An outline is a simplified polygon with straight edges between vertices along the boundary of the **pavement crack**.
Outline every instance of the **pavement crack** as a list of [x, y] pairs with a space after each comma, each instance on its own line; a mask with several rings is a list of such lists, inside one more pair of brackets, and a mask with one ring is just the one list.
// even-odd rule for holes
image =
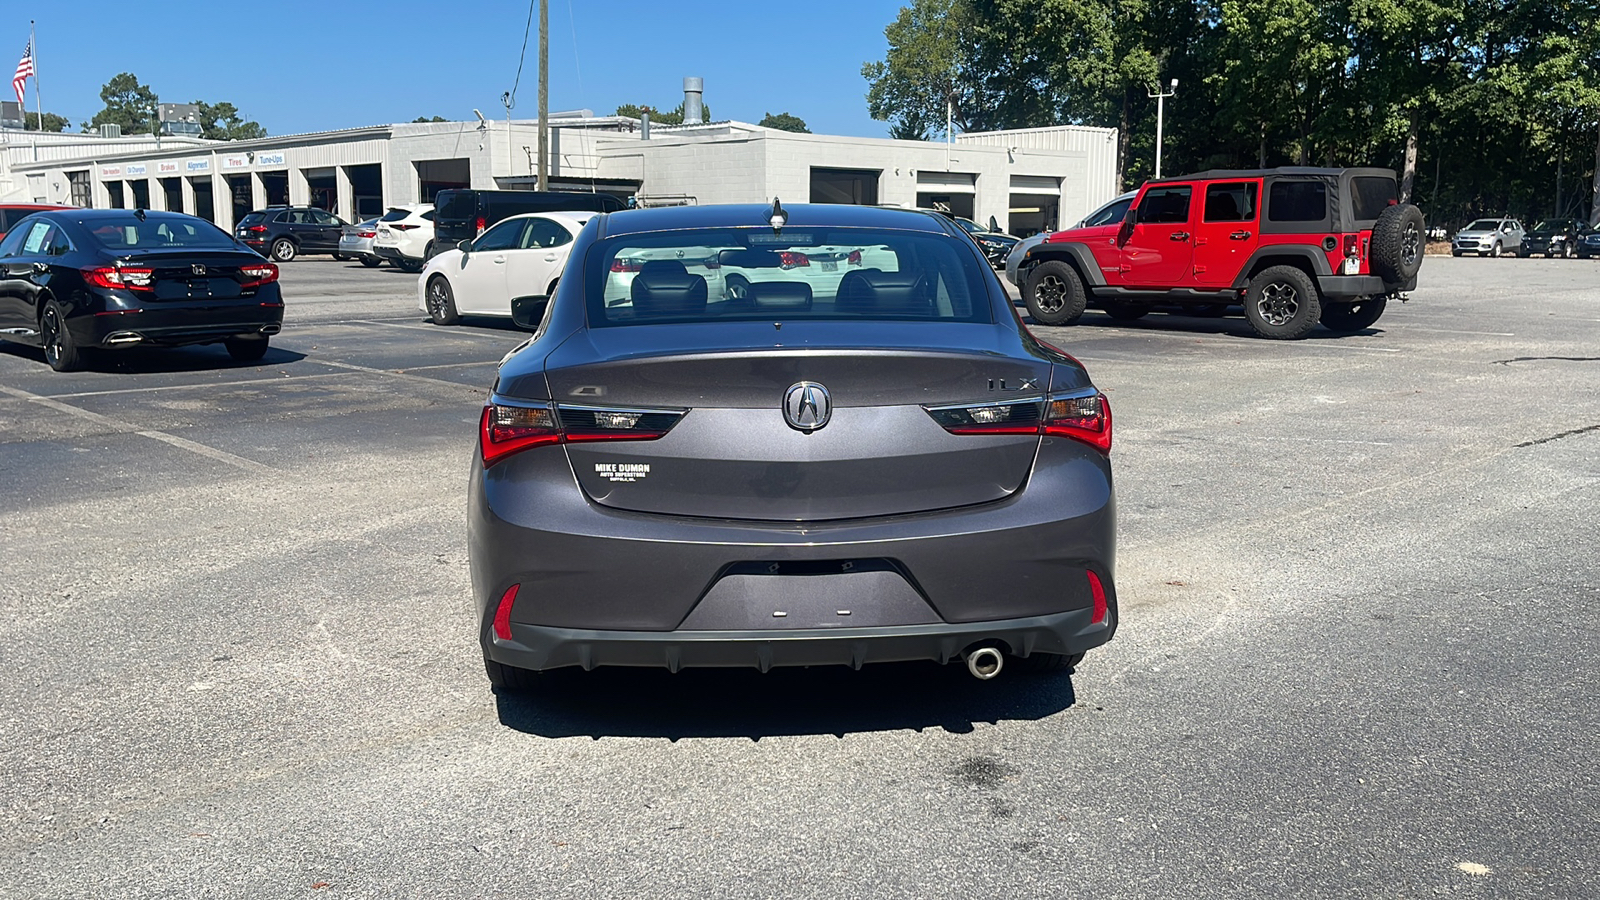
[[1506, 366], [1519, 362], [1542, 361], [1594, 362], [1600, 362], [1600, 357], [1551, 356], [1526, 356], [1500, 360], [1495, 360], [1491, 363]]
[[1569, 437], [1591, 432], [1600, 431], [1600, 424], [1595, 424], [1562, 432], [1552, 435], [1519, 443], [1513, 446], [1521, 448], [1547, 443]]

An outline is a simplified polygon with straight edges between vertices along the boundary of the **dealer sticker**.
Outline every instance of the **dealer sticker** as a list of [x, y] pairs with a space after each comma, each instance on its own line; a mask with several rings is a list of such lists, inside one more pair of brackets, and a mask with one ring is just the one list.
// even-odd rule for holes
[[629, 483], [643, 480], [650, 474], [650, 463], [595, 463], [595, 471], [598, 476], [614, 483], [620, 482]]

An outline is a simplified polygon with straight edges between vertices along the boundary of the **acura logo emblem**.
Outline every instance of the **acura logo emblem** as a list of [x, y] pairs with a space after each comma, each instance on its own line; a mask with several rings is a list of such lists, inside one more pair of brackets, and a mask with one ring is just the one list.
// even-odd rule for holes
[[207, 270], [205, 265], [194, 264], [191, 267], [193, 275], [200, 276], [205, 275]]
[[831, 397], [826, 388], [814, 382], [802, 381], [789, 388], [785, 396], [784, 407], [785, 418], [789, 425], [802, 431], [809, 432], [822, 428], [827, 424], [831, 415]]

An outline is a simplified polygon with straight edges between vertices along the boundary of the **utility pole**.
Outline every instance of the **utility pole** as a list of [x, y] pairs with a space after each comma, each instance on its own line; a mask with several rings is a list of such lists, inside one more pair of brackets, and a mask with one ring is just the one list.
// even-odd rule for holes
[[1164, 100], [1175, 95], [1178, 79], [1172, 78], [1170, 84], [1170, 90], [1164, 92], [1158, 87], [1154, 89], [1147, 89], [1147, 95], [1158, 100], [1158, 115], [1155, 152], [1155, 178], [1161, 178], [1162, 172], [1162, 161], [1164, 114]]
[[549, 191], [549, 136], [548, 113], [548, 0], [539, 0], [540, 5], [539, 18], [539, 44], [538, 135], [538, 191]]

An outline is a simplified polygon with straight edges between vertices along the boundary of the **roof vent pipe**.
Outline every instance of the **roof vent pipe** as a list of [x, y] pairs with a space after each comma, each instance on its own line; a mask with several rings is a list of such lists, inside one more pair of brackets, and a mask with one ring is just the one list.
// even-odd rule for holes
[[699, 77], [687, 77], [683, 78], [684, 104], [683, 125], [697, 125], [703, 123], [703, 79]]
[[650, 140], [650, 114], [648, 110], [643, 110], [640, 115], [640, 140]]

